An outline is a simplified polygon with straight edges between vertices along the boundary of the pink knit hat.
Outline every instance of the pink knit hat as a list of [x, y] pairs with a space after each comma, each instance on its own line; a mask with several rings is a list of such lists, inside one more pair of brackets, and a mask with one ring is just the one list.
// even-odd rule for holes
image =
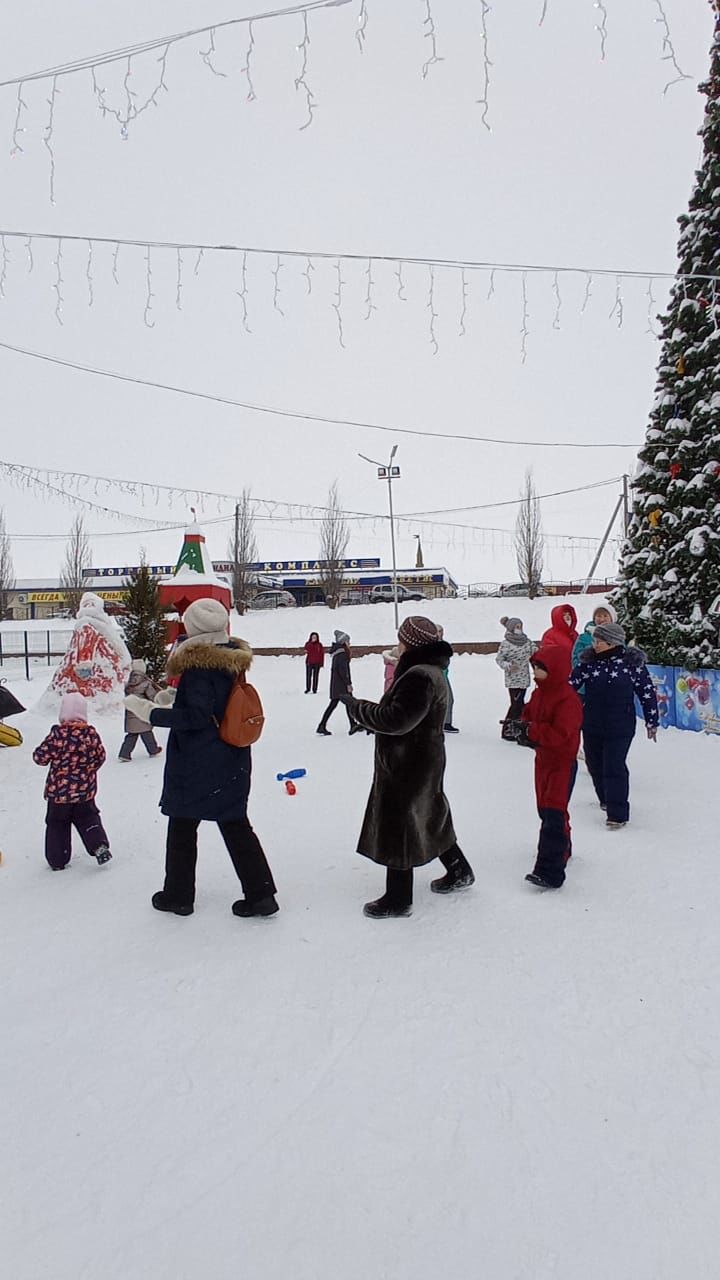
[[63, 695], [60, 710], [59, 717], [60, 723], [72, 721], [78, 721], [87, 722], [87, 703], [85, 697], [78, 692], [71, 692]]

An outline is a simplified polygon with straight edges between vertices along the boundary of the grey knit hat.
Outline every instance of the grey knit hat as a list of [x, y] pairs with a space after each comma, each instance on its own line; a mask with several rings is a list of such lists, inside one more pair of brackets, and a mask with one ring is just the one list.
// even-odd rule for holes
[[336, 629], [334, 632], [334, 639], [336, 644], [341, 645], [350, 643], [350, 636], [342, 630]]
[[615, 622], [604, 624], [600, 624], [596, 626], [593, 632], [593, 639], [598, 638], [604, 641], [611, 646], [624, 646], [626, 642], [625, 632], [622, 626]]

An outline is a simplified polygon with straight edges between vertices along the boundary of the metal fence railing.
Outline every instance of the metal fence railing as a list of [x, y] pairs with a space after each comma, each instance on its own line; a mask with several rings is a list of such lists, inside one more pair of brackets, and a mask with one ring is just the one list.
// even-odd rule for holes
[[42, 662], [50, 666], [53, 660], [60, 658], [65, 654], [73, 632], [69, 630], [39, 630], [10, 631], [0, 628], [0, 668], [9, 662], [23, 661], [26, 678], [30, 680], [30, 665]]

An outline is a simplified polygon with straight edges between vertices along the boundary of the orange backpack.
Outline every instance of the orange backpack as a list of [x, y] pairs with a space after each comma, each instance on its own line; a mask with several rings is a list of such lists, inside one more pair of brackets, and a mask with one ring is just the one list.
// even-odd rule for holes
[[236, 747], [247, 747], [257, 742], [261, 735], [265, 720], [262, 704], [257, 690], [246, 681], [245, 673], [241, 673], [234, 682], [219, 729], [219, 735], [224, 742]]

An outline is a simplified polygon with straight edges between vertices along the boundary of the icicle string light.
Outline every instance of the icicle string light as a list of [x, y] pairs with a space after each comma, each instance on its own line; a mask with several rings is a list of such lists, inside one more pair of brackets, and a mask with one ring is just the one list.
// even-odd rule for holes
[[284, 318], [285, 314], [279, 303], [281, 292], [279, 278], [283, 265], [280, 255], [277, 255], [273, 273], [273, 309], [279, 313]]
[[622, 292], [622, 277], [616, 276], [616, 284], [614, 304], [609, 316], [610, 319], [616, 318], [618, 328], [622, 328], [624, 320], [624, 302]]
[[466, 321], [468, 306], [468, 285], [466, 272], [463, 268], [461, 272], [461, 309], [460, 314], [458, 336], [462, 337], [466, 336]]
[[397, 282], [397, 298], [402, 302], [407, 302], [408, 300], [405, 290], [405, 285], [403, 275], [403, 269], [404, 265], [403, 261], [398, 261], [395, 275]]
[[307, 113], [307, 120], [300, 127], [300, 131], [304, 131], [312, 124], [316, 105], [315, 98], [307, 80], [308, 63], [310, 44], [310, 39], [307, 12], [303, 16], [303, 39], [296, 49], [301, 55], [301, 66], [299, 75], [295, 80], [295, 90], [304, 94]]
[[558, 271], [553, 274], [553, 295], [555, 303], [555, 311], [553, 321], [553, 329], [559, 331], [561, 327], [561, 312], [562, 302], [559, 284]]
[[489, 302], [496, 292], [495, 280], [496, 268], [490, 269], [489, 278], [489, 285], [486, 300]]
[[491, 10], [488, 0], [480, 0], [480, 16], [481, 50], [484, 77], [481, 95], [475, 102], [482, 107], [481, 118], [482, 123], [489, 133], [491, 128], [488, 120], [489, 112], [489, 102], [490, 76], [492, 65], [489, 54], [488, 18]]
[[241, 289], [236, 291], [241, 303], [242, 310], [241, 314], [243, 327], [248, 334], [252, 332], [249, 326], [248, 313], [248, 308], [247, 261], [247, 253], [244, 253], [242, 258], [241, 275]]
[[580, 313], [581, 315], [585, 314], [591, 299], [592, 295], [593, 277], [593, 273], [587, 273], [586, 278], [585, 291]]
[[336, 313], [339, 345], [344, 349], [345, 347], [342, 309], [344, 281], [342, 276], [341, 265], [341, 258], [336, 259], [336, 290], [333, 304], [333, 309]]
[[221, 71], [214, 65], [213, 60], [216, 53], [215, 38], [215, 28], [212, 28], [209, 33], [209, 45], [207, 50], [201, 50], [200, 55], [201, 59], [205, 65], [216, 77], [227, 78], [226, 73]]
[[245, 65], [240, 70], [246, 77], [248, 91], [246, 97], [246, 102], [251, 102], [255, 101], [257, 97], [253, 80], [252, 71], [252, 67], [255, 51], [255, 40], [254, 36], [253, 21], [248, 22], [248, 42]]
[[598, 18], [595, 24], [595, 31], [598, 33], [600, 45], [600, 60], [604, 62], [606, 57], [607, 39], [607, 24], [608, 14], [603, 0], [594, 0], [594, 7], [598, 14]]
[[88, 253], [86, 265], [86, 278], [88, 290], [88, 306], [92, 308], [94, 301], [93, 278], [92, 270], [93, 266], [93, 241], [88, 239]]
[[53, 145], [55, 102], [58, 93], [57, 82], [57, 77], [53, 77], [50, 96], [47, 100], [49, 108], [49, 114], [43, 137], [43, 143], [49, 153], [49, 195], [51, 204], [55, 205], [55, 180], [56, 166]]
[[527, 361], [529, 333], [529, 309], [527, 279], [527, 273], [523, 272], [521, 278], [522, 312], [521, 343], [521, 360], [524, 365]]
[[654, 282], [652, 278], [648, 281], [646, 294], [647, 300], [647, 325], [646, 332], [650, 334], [654, 337], [658, 336], [655, 326], [655, 308], [657, 304], [654, 294], [653, 286]]
[[115, 250], [113, 255], [112, 268], [112, 275], [116, 285], [120, 284], [118, 272], [118, 261], [120, 249], [120, 243], [118, 242], [115, 246]]
[[6, 295], [5, 290], [7, 275], [7, 270], [10, 257], [5, 236], [0, 236], [0, 252], [1, 256], [0, 267], [0, 299], [5, 299]]
[[308, 296], [312, 295], [312, 273], [316, 270], [312, 259], [309, 255], [306, 259], [305, 269], [302, 274], [306, 282]]
[[34, 266], [34, 259], [32, 247], [32, 237], [28, 237], [25, 241], [25, 246], [28, 259], [28, 274], [32, 273]]
[[668, 81], [663, 90], [663, 95], [667, 94], [668, 90], [676, 84], [692, 78], [687, 74], [683, 72], [678, 62], [672, 39], [667, 15], [661, 0], [654, 0], [659, 15], [654, 21], [661, 26], [662, 42], [662, 60], [668, 62], [676, 74]]
[[360, 52], [364, 52], [368, 22], [367, 0], [361, 0], [357, 23], [357, 28], [355, 36]]
[[374, 287], [375, 283], [372, 272], [372, 260], [370, 257], [367, 262], [367, 266], [365, 274], [366, 282], [366, 288], [365, 303], [366, 311], [364, 317], [366, 321], [370, 319], [373, 311], [377, 311], [377, 307], [373, 300], [374, 296]]
[[[284, 259], [310, 259], [316, 262], [328, 261], [334, 264], [340, 261], [360, 263], [365, 268], [369, 256], [374, 264], [383, 263], [394, 265], [432, 267], [436, 269], [477, 271], [495, 273], [575, 275], [644, 280], [680, 280], [705, 281], [720, 280], [720, 274], [698, 272], [685, 274], [672, 271], [650, 271], [623, 267], [607, 268], [572, 265], [509, 262], [462, 259], [402, 256], [394, 256], [378, 253], [359, 253], [286, 248], [264, 248], [226, 243], [208, 243], [167, 241], [92, 235], [93, 243], [157, 250], [185, 251], [197, 253], [196, 270], [205, 253], [233, 253], [276, 258], [278, 254]], [[32, 232], [4, 227], [0, 231], [9, 238], [57, 241], [57, 235], [45, 232]], [[74, 241], [87, 243], [88, 234], [63, 234], [62, 239], [70, 244]]]
[[175, 304], [178, 311], [182, 311], [183, 267], [182, 249], [178, 249], [176, 263], [176, 295]]
[[439, 351], [439, 345], [437, 340], [435, 324], [438, 318], [438, 314], [435, 308], [435, 276], [434, 269], [431, 265], [428, 270], [428, 300], [426, 305], [429, 313], [429, 335], [430, 343], [434, 355], [437, 355]]
[[150, 247], [148, 246], [145, 259], [146, 269], [146, 298], [143, 316], [144, 324], [149, 328], [155, 328], [155, 321], [151, 319], [152, 307], [152, 303], [154, 295], [152, 288], [152, 277], [151, 254]]
[[436, 30], [431, 0], [421, 0], [425, 10], [425, 16], [423, 20], [424, 32], [424, 39], [429, 40], [429, 51], [428, 56], [422, 68], [422, 80], [426, 79], [432, 66], [444, 60], [438, 53], [437, 48]]
[[20, 144], [19, 139], [19, 135], [25, 132], [25, 128], [20, 123], [23, 110], [27, 110], [27, 105], [22, 96], [24, 80], [17, 84], [17, 93], [16, 114], [12, 134], [12, 143], [10, 154], [13, 157], [19, 154], [23, 154], [23, 148]]
[[63, 242], [61, 237], [57, 241], [57, 249], [54, 264], [56, 272], [55, 280], [52, 287], [56, 295], [55, 318], [62, 327], [63, 323], [62, 315], [63, 299], [62, 289], [64, 283], [62, 273], [62, 264]]

